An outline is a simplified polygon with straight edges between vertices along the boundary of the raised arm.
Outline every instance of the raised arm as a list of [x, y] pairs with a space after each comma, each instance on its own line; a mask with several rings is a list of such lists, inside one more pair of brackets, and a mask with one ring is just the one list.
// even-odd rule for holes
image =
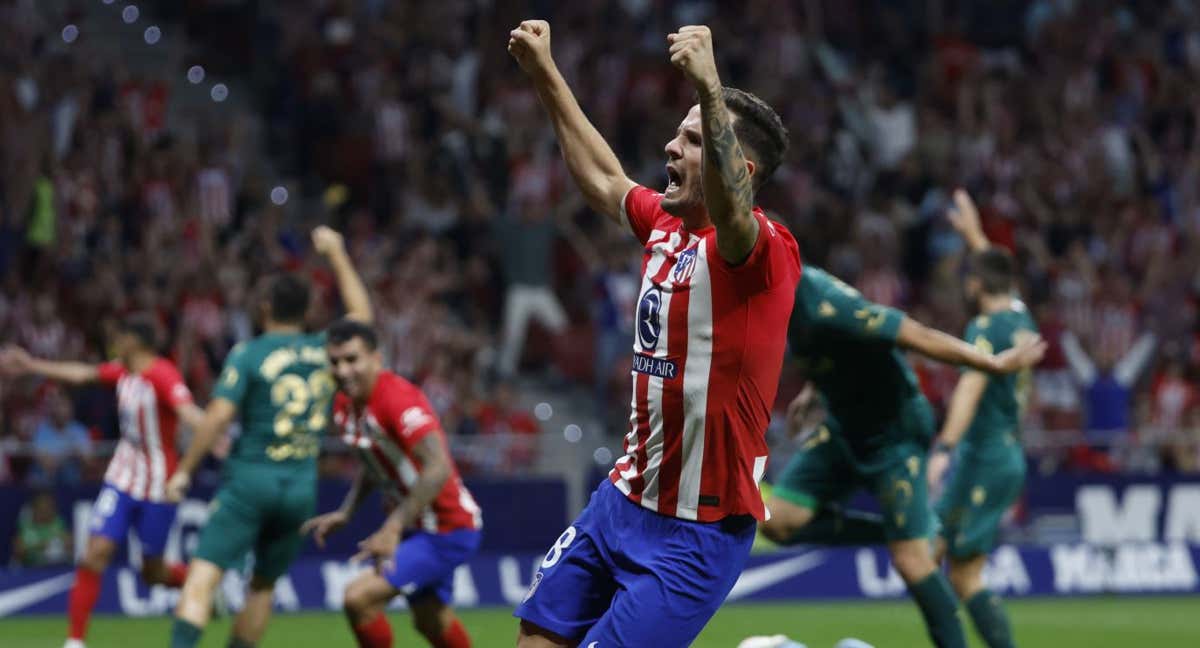
[[0, 370], [9, 375], [18, 375], [33, 374], [64, 383], [75, 385], [99, 381], [99, 369], [96, 365], [76, 362], [43, 360], [32, 356], [23, 348], [12, 346], [0, 351]]
[[753, 215], [753, 188], [751, 180], [753, 165], [746, 157], [733, 129], [732, 117], [725, 104], [723, 90], [714, 59], [711, 32], [707, 26], [685, 26], [668, 36], [672, 64], [682, 70], [695, 87], [700, 99], [703, 147], [702, 180], [705, 204], [709, 217], [717, 231], [717, 248], [723, 259], [732, 264], [740, 263], [748, 257], [757, 240], [759, 224]]
[[981, 220], [975, 204], [966, 190], [960, 188], [955, 190], [953, 194], [954, 208], [949, 210], [947, 216], [952, 226], [963, 238], [971, 252], [980, 252], [989, 248], [990, 244], [982, 227]]
[[951, 335], [924, 325], [906, 315], [901, 322], [897, 338], [897, 343], [933, 359], [949, 364], [967, 366], [984, 372], [1001, 374], [1012, 373], [1031, 366], [1040, 361], [1047, 346], [1040, 336], [1035, 335], [1023, 340], [1011, 348], [997, 355], [982, 351], [970, 344]]
[[553, 60], [550, 42], [550, 25], [544, 20], [525, 20], [509, 34], [508, 50], [531, 79], [538, 96], [552, 123], [567, 167], [591, 208], [619, 224], [623, 198], [635, 183], [626, 176], [616, 155], [587, 118]]
[[327, 259], [334, 273], [343, 302], [346, 308], [346, 317], [366, 323], [373, 322], [373, 313], [368, 292], [361, 278], [356, 270], [347, 253], [342, 235], [328, 226], [319, 226], [312, 231], [312, 239], [315, 250]]

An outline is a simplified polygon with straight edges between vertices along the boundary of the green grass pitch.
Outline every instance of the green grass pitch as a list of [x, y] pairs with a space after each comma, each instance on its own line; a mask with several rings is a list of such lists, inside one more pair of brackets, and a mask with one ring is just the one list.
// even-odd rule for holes
[[[1027, 648], [1166, 648], [1200, 646], [1200, 600], [1193, 598], [1092, 598], [1084, 599], [1036, 599], [1007, 602], [1014, 622], [1018, 645]], [[733, 648], [748, 635], [784, 633], [814, 648], [830, 648], [841, 637], [854, 636], [868, 641], [879, 648], [904, 648], [929, 646], [916, 609], [906, 602], [862, 603], [730, 604], [720, 611], [694, 645], [699, 648]], [[276, 615], [260, 648], [322, 648], [354, 645], [342, 616], [333, 613]], [[99, 617], [92, 621], [88, 648], [161, 648], [168, 644], [169, 620], [161, 617], [142, 619]], [[0, 646], [7, 648], [57, 648], [62, 645], [65, 620], [58, 617], [0, 618]], [[506, 608], [465, 611], [461, 614], [478, 648], [513, 647], [517, 625]], [[404, 613], [390, 614], [396, 634], [396, 647], [425, 646], [412, 630]], [[211, 625], [201, 645], [205, 648], [224, 648], [230, 621], [222, 618]], [[983, 646], [972, 634], [972, 646]]]

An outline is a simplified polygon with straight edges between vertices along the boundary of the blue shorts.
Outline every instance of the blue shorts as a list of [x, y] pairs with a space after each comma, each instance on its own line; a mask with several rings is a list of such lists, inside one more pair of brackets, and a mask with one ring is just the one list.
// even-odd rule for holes
[[154, 502], [137, 499], [106, 482], [92, 508], [90, 523], [90, 535], [108, 538], [119, 544], [125, 540], [131, 529], [136, 530], [144, 556], [158, 557], [163, 555], [167, 539], [176, 515], [177, 505], [166, 502]]
[[481, 541], [481, 532], [474, 529], [462, 529], [446, 533], [432, 533], [419, 531], [406, 536], [397, 548], [390, 566], [383, 573], [384, 578], [411, 602], [435, 595], [442, 603], [450, 603], [453, 593], [454, 571], [477, 551]]
[[583, 646], [652, 646], [662, 648], [690, 645], [725, 599], [743, 569], [755, 536], [756, 524], [751, 516], [734, 516], [715, 523], [697, 523], [655, 513], [629, 500], [606, 479], [593, 494], [588, 506], [554, 544], [540, 565], [525, 598], [513, 615]]

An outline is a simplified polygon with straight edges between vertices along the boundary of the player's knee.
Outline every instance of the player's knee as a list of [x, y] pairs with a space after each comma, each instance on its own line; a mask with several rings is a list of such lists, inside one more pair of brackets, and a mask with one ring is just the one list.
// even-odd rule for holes
[[349, 585], [344, 593], [343, 604], [343, 608], [346, 613], [352, 616], [360, 616], [374, 604], [369, 588], [362, 586], [357, 581]]
[[430, 615], [414, 615], [412, 620], [413, 625], [417, 632], [427, 639], [430, 643], [436, 645], [445, 630], [445, 625], [441, 617], [435, 613]]
[[114, 543], [106, 538], [97, 537], [93, 537], [88, 543], [87, 547], [81, 560], [80, 565], [94, 572], [103, 572], [110, 563], [115, 552], [116, 547]]
[[161, 562], [144, 561], [141, 570], [141, 575], [144, 582], [149, 585], [160, 584], [166, 582], [166, 572], [165, 568]]
[[981, 568], [977, 569], [968, 562], [952, 562], [948, 574], [948, 580], [959, 598], [964, 601], [970, 598], [983, 588]]
[[931, 556], [928, 544], [920, 540], [912, 540], [894, 543], [889, 547], [893, 565], [906, 583], [915, 583], [923, 579], [936, 570], [936, 566]]

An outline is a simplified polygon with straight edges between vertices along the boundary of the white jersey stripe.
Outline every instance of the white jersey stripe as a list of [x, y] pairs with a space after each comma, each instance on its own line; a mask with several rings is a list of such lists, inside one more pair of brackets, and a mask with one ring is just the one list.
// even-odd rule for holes
[[[658, 479], [664, 441], [664, 428], [662, 398], [664, 381], [662, 377], [648, 375], [647, 384], [646, 407], [648, 414], [648, 435], [642, 447], [646, 457], [646, 464], [643, 470], [642, 506], [657, 511], [658, 507], [659, 486]], [[643, 278], [642, 293], [654, 285], [652, 279], [661, 272], [666, 261], [682, 243], [682, 238], [678, 232], [672, 232], [665, 240], [652, 244], [655, 254], [647, 265]], [[662, 290], [660, 294], [661, 300], [658, 312], [660, 330], [657, 342], [651, 355], [656, 358], [667, 358], [671, 296], [670, 290]], [[635, 353], [645, 354], [645, 350], [641, 349], [635, 335]]]
[[161, 501], [165, 495], [166, 468], [157, 408], [157, 400], [152, 388], [144, 410], [144, 416], [146, 439], [146, 450], [149, 461], [150, 480], [148, 487], [148, 498], [154, 501]]
[[684, 417], [681, 448], [682, 458], [678, 501], [675, 516], [685, 519], [697, 519], [704, 453], [708, 389], [712, 358], [713, 330], [712, 296], [706, 245], [702, 242], [697, 248], [697, 260], [691, 283], [692, 288], [689, 299], [688, 322], [688, 346], [683, 378], [683, 403]]

